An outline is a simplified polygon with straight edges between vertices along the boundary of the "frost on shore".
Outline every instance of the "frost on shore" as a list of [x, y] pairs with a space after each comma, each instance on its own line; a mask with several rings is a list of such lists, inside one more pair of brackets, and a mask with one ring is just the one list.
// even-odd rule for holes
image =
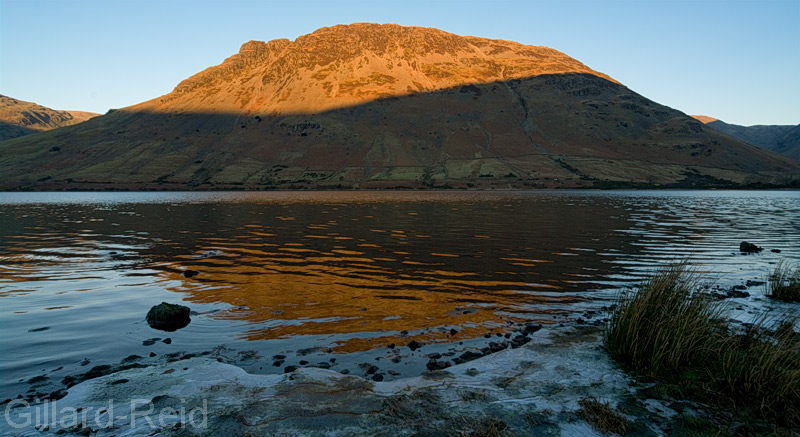
[[246, 433], [261, 435], [354, 435], [373, 434], [400, 435], [430, 432], [455, 435], [483, 430], [507, 430], [519, 435], [602, 435], [576, 414], [579, 400], [592, 396], [615, 406], [632, 392], [630, 378], [614, 364], [602, 348], [602, 328], [587, 326], [542, 329], [527, 345], [419, 376], [385, 382], [375, 382], [325, 369], [302, 368], [285, 375], [252, 375], [237, 367], [206, 358], [194, 358], [146, 368], [128, 370], [89, 380], [70, 388], [67, 396], [57, 401], [26, 406], [20, 401], [9, 403], [4, 410], [3, 435], [49, 435], [61, 431], [89, 435], [240, 435]]

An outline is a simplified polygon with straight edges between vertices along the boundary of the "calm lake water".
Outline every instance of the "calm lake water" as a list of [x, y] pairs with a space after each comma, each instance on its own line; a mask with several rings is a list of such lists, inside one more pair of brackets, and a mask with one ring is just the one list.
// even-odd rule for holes
[[[800, 193], [794, 191], [744, 192], [690, 191], [538, 192], [515, 192], [20, 193], [0, 193], [0, 401], [28, 391], [30, 377], [43, 376], [56, 389], [61, 379], [135, 354], [153, 362], [178, 352], [211, 352], [254, 372], [282, 372], [284, 366], [325, 361], [335, 369], [362, 373], [364, 363], [377, 363], [397, 378], [423, 371], [427, 353], [485, 346], [486, 334], [501, 334], [522, 323], [573, 323], [577, 318], [598, 319], [620, 290], [633, 286], [657, 266], [686, 257], [721, 289], [764, 278], [781, 258], [800, 262]], [[171, 334], [149, 328], [144, 319], [150, 307], [163, 301], [187, 305], [195, 312], [189, 326]], [[751, 308], [764, 301], [763, 287], [748, 287], [751, 296], [737, 301]], [[742, 239], [766, 248], [762, 254], [744, 256], [737, 251]], [[404, 346], [413, 339], [427, 345], [415, 353]], [[182, 273], [191, 269], [200, 273], [188, 279]]]

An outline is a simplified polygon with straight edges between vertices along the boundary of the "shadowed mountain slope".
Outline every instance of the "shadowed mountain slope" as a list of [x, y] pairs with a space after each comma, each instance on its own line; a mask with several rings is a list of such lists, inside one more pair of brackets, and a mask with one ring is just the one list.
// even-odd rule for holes
[[800, 125], [798, 125], [793, 127], [777, 140], [776, 147], [772, 150], [800, 161]]
[[712, 128], [733, 137], [753, 145], [785, 155], [800, 161], [800, 125], [764, 125], [744, 126], [726, 123], [720, 120], [705, 116], [692, 116]]
[[293, 41], [247, 42], [236, 55], [180, 83], [171, 94], [98, 117], [80, 125], [1, 143], [0, 182], [0, 189], [175, 189], [371, 187], [565, 187], [634, 184], [697, 186], [741, 184], [760, 182], [786, 184], [799, 174], [798, 163], [725, 136], [682, 113], [643, 98], [612, 79], [555, 50], [503, 41], [453, 35], [434, 29], [368, 24], [356, 24], [322, 29]]
[[21, 101], [4, 95], [0, 95], [0, 141], [27, 135], [38, 132], [50, 130], [79, 123], [99, 115], [94, 113], [79, 111], [71, 111], [55, 110], [30, 102]]

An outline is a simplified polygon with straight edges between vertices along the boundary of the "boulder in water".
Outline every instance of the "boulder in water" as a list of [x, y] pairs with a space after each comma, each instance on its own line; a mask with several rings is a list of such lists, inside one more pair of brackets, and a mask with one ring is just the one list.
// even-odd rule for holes
[[746, 241], [742, 241], [740, 244], [740, 252], [747, 253], [759, 253], [764, 249], [756, 245]]
[[174, 331], [186, 327], [190, 322], [190, 309], [185, 306], [163, 302], [161, 304], [153, 306], [146, 315], [146, 320], [149, 326], [155, 329], [166, 331]]

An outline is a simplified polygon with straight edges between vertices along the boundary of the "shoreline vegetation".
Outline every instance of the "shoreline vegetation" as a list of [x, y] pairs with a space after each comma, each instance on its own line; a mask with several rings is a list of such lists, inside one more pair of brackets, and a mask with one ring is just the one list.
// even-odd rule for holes
[[768, 277], [766, 295], [771, 298], [787, 302], [800, 302], [800, 265], [790, 263], [782, 259], [776, 267], [772, 274]]
[[[684, 262], [660, 269], [635, 292], [621, 295], [609, 318], [605, 338], [609, 355], [642, 381], [654, 384], [650, 390], [659, 398], [704, 405], [705, 415], [690, 415], [683, 418], [677, 427], [693, 435], [730, 435], [772, 433], [779, 435], [794, 435], [800, 427], [800, 336], [796, 331], [798, 315], [773, 316], [766, 313], [740, 329], [724, 322], [725, 304], [699, 289], [701, 277]], [[797, 298], [798, 270], [782, 261], [771, 276], [768, 287], [771, 297], [783, 296], [781, 290], [793, 288]]]

